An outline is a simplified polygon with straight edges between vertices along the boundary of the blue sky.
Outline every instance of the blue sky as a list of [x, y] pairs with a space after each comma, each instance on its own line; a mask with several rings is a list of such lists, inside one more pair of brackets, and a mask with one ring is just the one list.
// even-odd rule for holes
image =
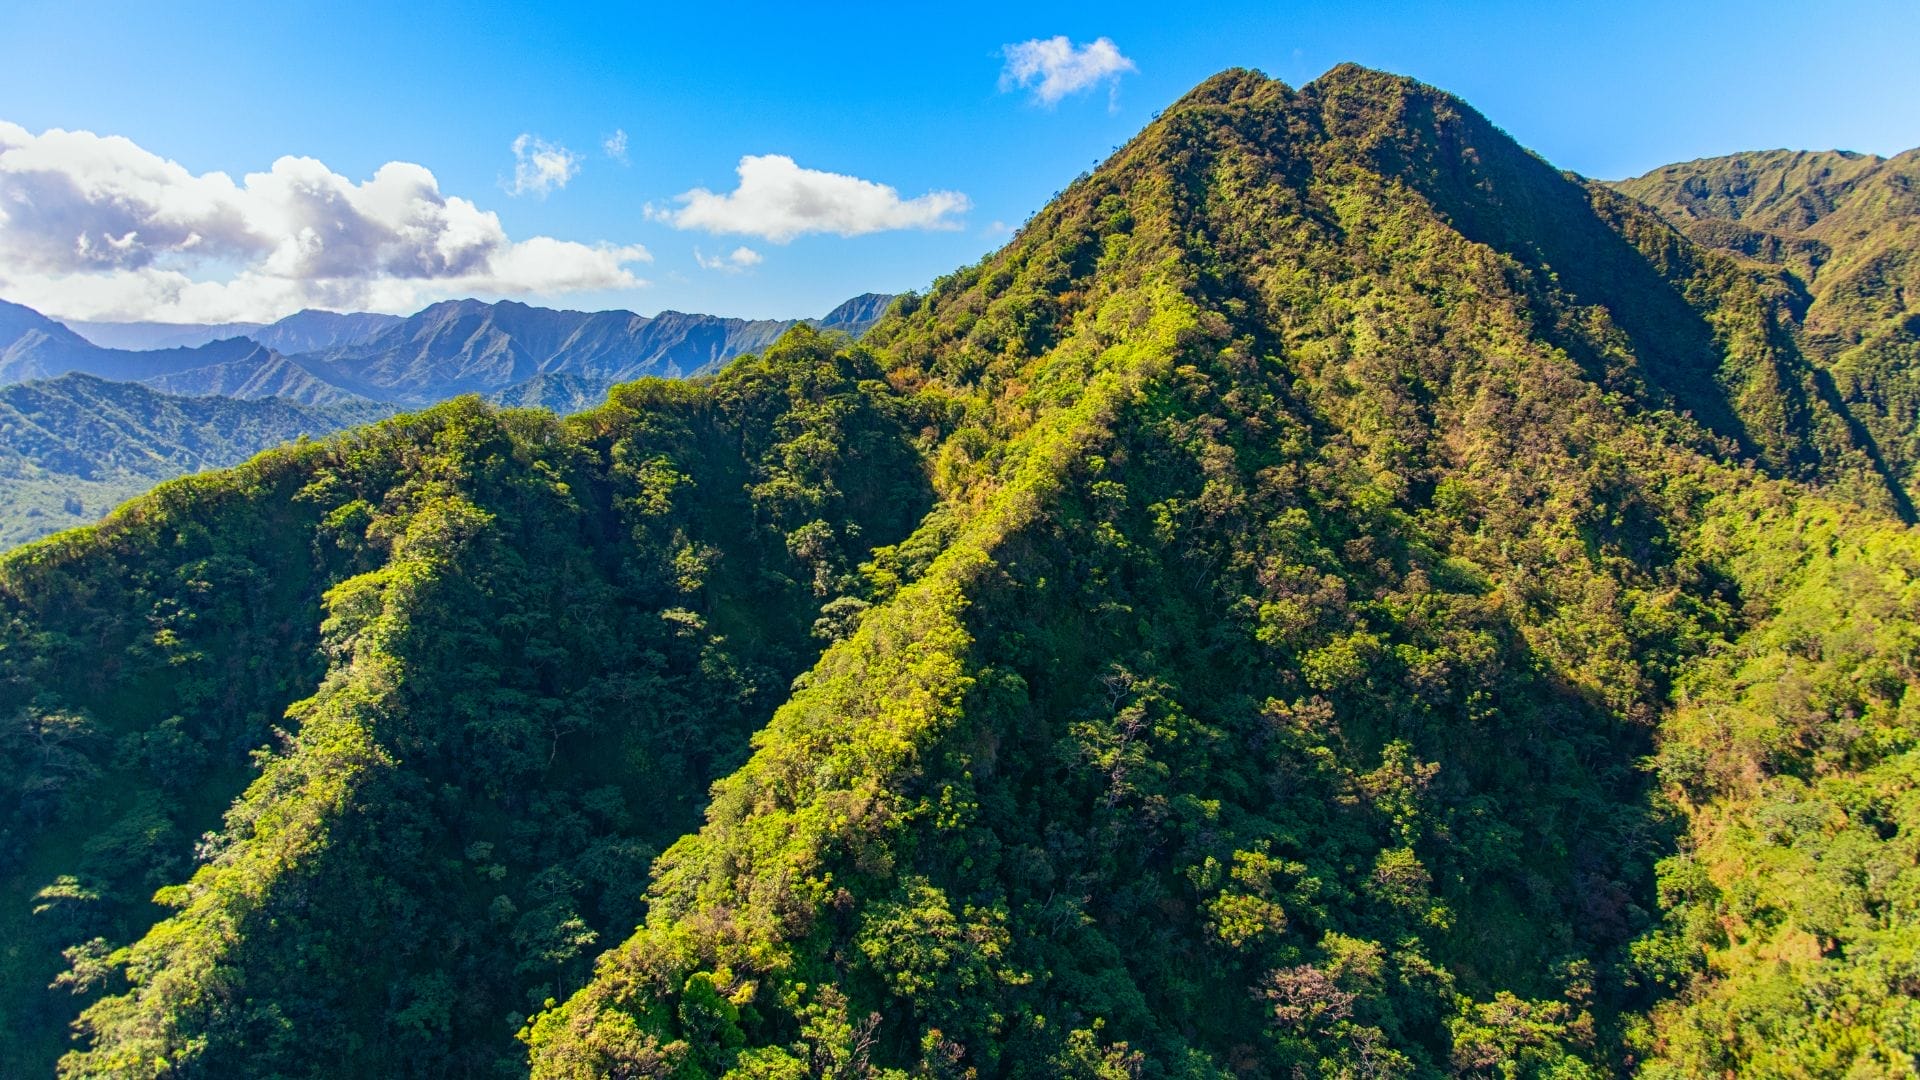
[[[855, 292], [913, 289], [992, 250], [1015, 225], [1194, 83], [1227, 66], [1252, 66], [1298, 86], [1343, 59], [1410, 74], [1459, 94], [1555, 164], [1601, 178], [1634, 174], [1665, 162], [1758, 147], [1843, 148], [1888, 154], [1920, 144], [1920, 3], [1892, 3], [1306, 3], [851, 5], [810, 12], [793, 5], [225, 4], [10, 3], [0, 10], [0, 121], [15, 125], [16, 144], [54, 128], [120, 136], [191, 175], [264, 173], [283, 155], [316, 159], [339, 183], [364, 184], [388, 161], [423, 165], [430, 196], [465, 199], [495, 230], [471, 266], [427, 285], [487, 283], [554, 306], [689, 310], [755, 316], [814, 315]], [[793, 166], [888, 185], [899, 194], [891, 228], [858, 235], [716, 235], [677, 215], [684, 192], [733, 192], [743, 157], [790, 157]], [[270, 261], [257, 208], [227, 248], [206, 228], [169, 249], [116, 255], [94, 240], [86, 269], [120, 275], [70, 306], [128, 317], [152, 281], [212, 282]], [[1078, 48], [1105, 37], [1131, 67], [1049, 104], [1003, 81], [1008, 45], [1061, 36]], [[53, 307], [80, 285], [41, 236], [37, 277], [0, 282], [0, 296]], [[528, 159], [543, 145], [566, 150], [565, 186], [515, 185], [515, 139]], [[160, 245], [154, 226], [102, 223], [96, 235], [118, 243]], [[273, 273], [318, 275], [313, 259], [278, 251]], [[239, 294], [213, 291], [214, 308], [178, 304], [157, 313], [172, 320], [212, 310]], [[246, 294], [248, 305], [290, 304], [284, 282]], [[624, 163], [602, 149], [613, 132], [626, 133]], [[564, 242], [550, 250], [514, 246], [537, 236]], [[957, 193], [939, 206], [912, 201], [932, 193]], [[63, 161], [89, 160], [84, 148], [65, 147]], [[519, 282], [556, 286], [543, 300]], [[389, 307], [417, 294], [384, 292]]]

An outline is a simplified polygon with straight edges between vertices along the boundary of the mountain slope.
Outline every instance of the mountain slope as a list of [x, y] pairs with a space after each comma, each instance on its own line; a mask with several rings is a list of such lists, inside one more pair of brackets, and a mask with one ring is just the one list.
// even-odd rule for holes
[[1912, 499], [1920, 493], [1920, 298], [1920, 149], [1885, 159], [1863, 154], [1773, 151], [1702, 160], [1669, 166], [1613, 186], [1659, 210], [1697, 242], [1781, 269], [1795, 291], [1791, 307], [1799, 340], [1820, 365]]
[[[370, 399], [344, 390], [329, 379], [329, 374], [308, 361], [286, 357], [249, 339], [237, 339], [232, 355], [196, 357], [210, 362], [142, 377], [142, 384], [164, 392], [197, 396], [220, 396], [243, 400], [278, 398], [310, 405], [370, 404]], [[212, 352], [225, 342], [221, 342], [198, 351]]]
[[227, 338], [200, 345], [140, 350], [110, 349], [91, 344], [62, 325], [19, 305], [5, 305], [7, 318], [0, 322], [0, 341], [8, 342], [0, 356], [0, 385], [50, 378], [76, 372], [116, 381], [139, 382], [176, 393], [193, 395], [232, 394], [234, 388], [254, 387], [254, 396], [273, 396], [272, 389], [300, 389], [302, 393], [290, 394], [313, 402], [357, 400], [354, 394], [321, 382], [309, 371], [305, 380], [289, 374], [300, 367], [274, 351], [244, 337]]
[[86, 375], [70, 374], [57, 379], [0, 387], [0, 528], [0, 545], [9, 546], [98, 519], [105, 511], [161, 481], [192, 472], [233, 465], [265, 449], [304, 435], [323, 435], [385, 416], [385, 408], [369, 404], [313, 409], [281, 398], [252, 401], [174, 397], [134, 384], [110, 382]]
[[1735, 221], [1753, 229], [1784, 236], [1806, 232], [1856, 218], [1863, 209], [1884, 207], [1890, 194], [1910, 214], [1916, 206], [1894, 193], [1905, 187], [1899, 179], [1914, 168], [1913, 152], [1890, 159], [1849, 152], [1776, 151], [1731, 155], [1666, 166], [1614, 186], [1678, 219]]
[[[54, 978], [61, 946], [98, 971], [88, 939], [134, 940], [163, 912], [145, 898], [186, 866], [188, 839], [224, 825], [249, 892], [272, 908], [217, 946], [194, 930], [190, 962], [246, 967], [280, 954], [291, 966], [248, 976], [249, 1000], [202, 1034], [215, 1060], [234, 1052], [274, 1057], [285, 1071], [317, 1067], [308, 1051], [275, 1030], [321, 1023], [340, 1036], [334, 1069], [380, 1072], [402, 1051], [426, 1070], [486, 1071], [513, 1052], [511, 1013], [523, 1013], [583, 974], [596, 936], [623, 934], [636, 918], [625, 882], [696, 819], [707, 782], [736, 763], [773, 700], [815, 654], [819, 598], [871, 544], [899, 537], [924, 508], [900, 402], [869, 397], [870, 360], [838, 356], [804, 333], [700, 386], [651, 382], [622, 388], [608, 405], [564, 425], [547, 414], [492, 412], [469, 398], [329, 441], [273, 451], [232, 472], [173, 481], [89, 531], [61, 535], [10, 556], [7, 610], [50, 633], [0, 648], [9, 693], [42, 678], [65, 691], [7, 701], [8, 739], [59, 739], [55, 757], [7, 754], [10, 815], [0, 846], [9, 891], [52, 885], [45, 901], [6, 908], [4, 936], [35, 947], [5, 956], [8, 1073], [57, 1056], [72, 996], [13, 992]], [[251, 749], [297, 737], [303, 760], [249, 787]], [[257, 857], [267, 846], [291, 858], [267, 886]], [[383, 912], [377, 933], [335, 936], [371, 909]], [[121, 616], [150, 596], [165, 627]], [[163, 567], [150, 545], [165, 534], [181, 539]], [[124, 834], [130, 847], [101, 849], [77, 838]], [[418, 1005], [405, 1019], [388, 1015], [393, 992]]]
[[606, 400], [609, 386], [603, 382], [565, 373], [542, 373], [486, 395], [486, 400], [503, 406], [545, 408], [564, 415], [591, 409]]
[[317, 310], [303, 310], [266, 326], [247, 332], [245, 336], [280, 353], [289, 355], [316, 352], [361, 342], [401, 322], [401, 317], [375, 313], [340, 313]]
[[[1806, 385], [1790, 353], [1755, 366], [1730, 303], [1757, 285], [1523, 157], [1461, 104], [1399, 79], [1341, 68], [1296, 95], [1246, 73], [1210, 81], [999, 254], [873, 336], [919, 380], [1020, 390], [979, 403], [993, 437], [1052, 412], [986, 461], [986, 502], [922, 580], [874, 611], [774, 719], [753, 761], [717, 788], [707, 826], [657, 863], [646, 928], [603, 959], [594, 983], [529, 1028], [537, 1076], [716, 1069], [770, 1076], [841, 1067], [1016, 1075], [1478, 1072], [1574, 1076], [1669, 1052], [1684, 1072], [1736, 1065], [1752, 1046], [1712, 1045], [1707, 1007], [1639, 1014], [1728, 943], [1705, 933], [1720, 905], [1680, 856], [1659, 867], [1674, 930], [1658, 922], [1653, 868], [1668, 807], [1634, 769], [1695, 659], [1715, 649], [1772, 664], [1772, 621], [1728, 601], [1789, 603], [1784, 619], [1829, 642], [1815, 685], [1902, 651], [1917, 540], [1896, 521], [1791, 494], [1653, 408], [1681, 399], [1752, 444], [1772, 440], [1780, 472], [1812, 471], [1880, 503], [1871, 471], [1831, 425], [1781, 425], [1769, 393]], [[1885, 981], [1854, 1021], [1863, 1064], [1898, 1048], [1904, 991]], [[1902, 920], [1858, 894], [1835, 898], [1826, 924], [1857, 940]], [[1775, 748], [1784, 763], [1835, 747], [1815, 696]], [[1752, 769], [1756, 744], [1712, 749], [1678, 738], [1665, 768]], [[1775, 1004], [1780, 1058], [1820, 1047], [1818, 1009]], [[1895, 724], [1915, 680], [1909, 668], [1846, 707]], [[1813, 599], [1794, 590], [1862, 557], [1889, 568]], [[1772, 905], [1795, 888], [1747, 862], [1734, 872]], [[1712, 829], [1715, 796], [1747, 800], [1702, 775], [1691, 794]], [[1675, 305], [1706, 274], [1725, 289], [1690, 317]], [[1785, 911], [1745, 928], [1762, 951], [1793, 923]], [[1855, 603], [1887, 620], [1847, 641]], [[1659, 335], [1704, 321], [1690, 355]], [[1613, 288], [1648, 306], [1583, 309]], [[1811, 430], [1836, 441], [1833, 456], [1797, 441]], [[1763, 991], [1817, 976], [1820, 959]], [[1552, 267], [1573, 294], [1535, 277]]]
[[[799, 321], [855, 336], [865, 332], [893, 298], [887, 294], [865, 294], [841, 304], [821, 320], [744, 320], [668, 311], [650, 318], [623, 311], [581, 312], [539, 308], [513, 302], [446, 301], [406, 318], [374, 314], [303, 311], [265, 327], [246, 326], [229, 338], [184, 346], [135, 350], [100, 347], [30, 309], [9, 304], [0, 310], [0, 383], [52, 377], [71, 371], [140, 382], [174, 393], [250, 397], [278, 396], [318, 404], [366, 399], [422, 406], [469, 392], [579, 407], [597, 403], [615, 383], [647, 376], [677, 377], [712, 370], [736, 356], [762, 350]], [[529, 380], [561, 375], [572, 389], [560, 396]], [[112, 340], [158, 343], [138, 323]]]
[[[1914, 1052], [1910, 957], [1920, 544], [1900, 492], [1796, 335], [1790, 280], [1690, 242], [1638, 202], [1547, 168], [1461, 102], [1412, 81], [1344, 65], [1298, 91], [1244, 70], [1209, 79], [1029, 222], [1004, 250], [896, 303], [859, 345], [803, 328], [709, 380], [637, 383], [570, 420], [464, 401], [162, 488], [107, 522], [0, 559], [0, 714], [9, 720], [0, 939], [10, 1069], [44, 1070], [63, 1020], [84, 1007], [63, 1076], [524, 1074], [563, 1076], [1687, 1075], [1890, 1071]], [[455, 330], [435, 337], [477, 378], [503, 378], [534, 357]]]
[[205, 325], [188, 324], [76, 322], [69, 324], [89, 341], [101, 347], [137, 351], [196, 346], [242, 336], [283, 354], [305, 353], [351, 344], [400, 322], [400, 317], [374, 313], [343, 313], [306, 309], [269, 324], [243, 322]]
[[861, 336], [885, 314], [895, 297], [890, 294], [866, 293], [848, 300], [837, 306], [818, 321], [819, 328], [847, 333], [857, 338]]
[[0, 380], [0, 382], [13, 382], [56, 376], [81, 367], [100, 353], [99, 348], [61, 324], [21, 305], [0, 301]]
[[575, 312], [536, 308], [511, 302], [488, 304], [470, 300], [439, 303], [363, 341], [317, 353], [312, 359], [344, 384], [381, 399], [422, 403], [465, 392], [499, 392], [540, 375], [568, 375], [602, 387], [648, 375], [675, 377], [716, 366], [737, 355], [761, 349], [794, 323], [787, 321], [748, 321], [666, 311], [651, 319], [623, 311]]

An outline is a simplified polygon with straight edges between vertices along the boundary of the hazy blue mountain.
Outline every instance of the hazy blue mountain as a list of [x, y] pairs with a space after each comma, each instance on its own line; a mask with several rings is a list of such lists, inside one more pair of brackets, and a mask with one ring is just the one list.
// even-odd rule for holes
[[400, 316], [363, 312], [345, 313], [307, 309], [272, 323], [234, 322], [215, 324], [182, 324], [147, 322], [105, 322], [65, 320], [65, 324], [90, 343], [105, 348], [138, 351], [196, 347], [227, 338], [247, 337], [282, 354], [309, 352], [352, 344], [402, 321]]
[[[163, 339], [156, 324], [87, 324], [98, 339], [139, 342], [143, 348], [110, 348], [24, 306], [0, 303], [0, 384], [50, 378], [77, 371], [184, 395], [218, 395], [246, 399], [279, 397], [311, 405], [375, 399], [415, 407], [471, 392], [506, 402], [544, 404], [566, 412], [597, 404], [614, 383], [647, 376], [678, 377], [710, 371], [744, 353], [761, 351], [799, 321], [858, 336], [885, 310], [892, 296], [867, 293], [848, 301], [818, 320], [753, 320], [669, 311], [650, 317], [623, 310], [584, 312], [469, 299], [437, 303], [410, 317], [308, 310], [266, 326], [239, 325], [246, 335], [170, 347], [150, 347]], [[215, 327], [172, 327], [184, 341]]]
[[[569, 375], [568, 393], [646, 376], [678, 377], [708, 371], [740, 354], [762, 350], [799, 320], [749, 320], [667, 311], [650, 318], [626, 311], [581, 312], [540, 308], [514, 302], [460, 300], [438, 303], [360, 342], [311, 354], [313, 370], [326, 372], [331, 381], [365, 396], [411, 404], [431, 402], [467, 392], [495, 395], [542, 375]], [[871, 324], [876, 297], [861, 297], [835, 310], [822, 325], [858, 332]]]
[[[305, 361], [288, 357], [248, 339], [234, 339], [246, 348], [233, 350], [231, 358], [207, 357], [211, 362], [199, 366], [140, 377], [138, 381], [157, 390], [184, 395], [218, 395], [242, 399], [281, 398], [307, 405], [330, 405], [373, 400], [333, 384], [324, 372], [317, 372]], [[218, 352], [215, 348], [205, 347], [194, 352]], [[224, 349], [231, 343], [216, 343]]]
[[90, 374], [70, 373], [55, 379], [37, 380], [0, 388], [0, 547], [10, 546], [99, 518], [116, 505], [164, 480], [200, 470], [235, 464], [262, 450], [307, 435], [322, 435], [389, 415], [391, 408], [366, 402], [316, 407], [277, 398], [242, 400], [219, 396], [189, 397], [163, 393], [138, 384], [110, 381]]
[[93, 343], [71, 329], [27, 307], [0, 301], [0, 385], [50, 378], [77, 371], [119, 381], [143, 381], [172, 377], [175, 392], [220, 392], [179, 378], [184, 372], [228, 366], [261, 367], [278, 355], [241, 336], [188, 347], [141, 350], [107, 348]]
[[87, 364], [102, 350], [67, 327], [25, 306], [0, 300], [0, 382], [15, 382], [59, 374]]
[[719, 318], [667, 310], [651, 319], [637, 340], [643, 351], [623, 367], [616, 365], [611, 372], [616, 380], [651, 374], [674, 375], [708, 371], [743, 353], [762, 351], [799, 320], [751, 320]]
[[313, 352], [356, 344], [404, 321], [400, 316], [366, 312], [344, 313], [307, 309], [245, 334], [253, 340], [285, 355]]
[[505, 406], [546, 408], [562, 414], [568, 414], [596, 407], [604, 401], [611, 384], [568, 373], [543, 373], [486, 395], [489, 401]]
[[[330, 431], [403, 407], [416, 407], [471, 392], [503, 405], [544, 407], [567, 414], [599, 405], [618, 382], [646, 376], [677, 377], [713, 371], [738, 355], [761, 351], [800, 321], [858, 336], [887, 308], [892, 296], [865, 293], [816, 320], [749, 320], [667, 311], [650, 318], [626, 311], [581, 312], [464, 299], [436, 304], [410, 317], [307, 310], [268, 325], [179, 326], [149, 323], [82, 323], [85, 334], [20, 304], [0, 303], [0, 434], [0, 548], [98, 518], [104, 511], [170, 477], [236, 461], [300, 433]], [[232, 336], [199, 341], [214, 331]]]
[[514, 303], [488, 304], [474, 299], [437, 303], [363, 342], [317, 353], [315, 358], [341, 380], [392, 399], [425, 402], [468, 392], [486, 392], [504, 388], [541, 372], [569, 366], [596, 368], [630, 354], [633, 336], [648, 320], [625, 311], [591, 313], [553, 310]]
[[[246, 338], [231, 338], [191, 347], [145, 350], [107, 349], [89, 345], [83, 350], [56, 348], [42, 342], [29, 351], [23, 351], [18, 371], [6, 371], [5, 383], [55, 377], [74, 371], [95, 375], [105, 379], [129, 382], [167, 382], [169, 392], [192, 394], [229, 393], [208, 382], [221, 378], [210, 373], [226, 371], [225, 380], [231, 382], [237, 377], [233, 372], [260, 369], [270, 366], [280, 355]], [[195, 376], [194, 372], [208, 372], [207, 376]]]
[[233, 322], [217, 324], [184, 324], [149, 322], [110, 322], [63, 320], [66, 325], [92, 344], [105, 348], [139, 351], [172, 348], [190, 348], [229, 338], [247, 336], [263, 328], [264, 324], [252, 322]]
[[866, 293], [848, 300], [832, 310], [817, 323], [821, 328], [843, 332], [858, 338], [884, 314], [895, 298], [894, 294]]

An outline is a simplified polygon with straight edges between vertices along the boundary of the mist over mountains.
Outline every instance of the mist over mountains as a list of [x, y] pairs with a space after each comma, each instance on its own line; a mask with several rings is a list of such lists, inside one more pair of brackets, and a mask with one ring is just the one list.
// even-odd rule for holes
[[65, 324], [94, 344], [108, 348], [141, 351], [185, 347], [190, 348], [229, 338], [245, 337], [284, 354], [309, 352], [361, 340], [404, 319], [400, 316], [374, 313], [341, 313], [307, 309], [270, 324], [241, 322], [205, 325], [93, 322], [65, 320]]

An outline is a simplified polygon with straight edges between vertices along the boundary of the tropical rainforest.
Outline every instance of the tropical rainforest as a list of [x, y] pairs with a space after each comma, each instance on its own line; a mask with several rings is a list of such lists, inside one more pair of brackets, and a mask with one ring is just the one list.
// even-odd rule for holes
[[628, 382], [572, 417], [464, 398], [159, 485], [103, 521], [14, 550], [0, 568], [0, 1073], [70, 1077], [1584, 1077], [1911, 1076], [1920, 1058], [1920, 455], [1913, 160], [1761, 155], [1692, 163], [1612, 186], [1555, 171], [1461, 101], [1409, 79], [1346, 65], [1297, 90], [1248, 70], [1209, 79], [1029, 220], [999, 253], [894, 302], [860, 341], [803, 325], [706, 378]]

